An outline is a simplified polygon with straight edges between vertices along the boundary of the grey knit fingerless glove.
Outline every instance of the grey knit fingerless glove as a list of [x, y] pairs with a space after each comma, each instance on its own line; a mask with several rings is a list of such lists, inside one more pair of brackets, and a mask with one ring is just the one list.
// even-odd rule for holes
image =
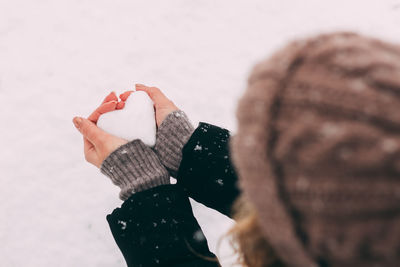
[[147, 146], [140, 140], [134, 140], [120, 147], [109, 155], [103, 162], [100, 169], [102, 173], [109, 177], [113, 183], [121, 188], [120, 197], [121, 200], [127, 200], [133, 193], [146, 190], [157, 186], [170, 183], [170, 177], [168, 172], [162, 164], [153, 150]]
[[171, 113], [166, 117], [159, 127], [156, 137], [156, 143], [154, 149], [160, 161], [166, 168], [169, 172], [171, 176], [176, 177], [178, 172], [179, 167], [182, 159], [182, 150], [184, 146], [187, 142], [194, 131], [194, 129], [188, 118], [184, 112], [179, 110]]

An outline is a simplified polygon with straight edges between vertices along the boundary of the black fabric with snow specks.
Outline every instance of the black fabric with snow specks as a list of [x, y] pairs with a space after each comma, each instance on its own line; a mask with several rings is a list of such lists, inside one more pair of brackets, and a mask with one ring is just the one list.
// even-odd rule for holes
[[[176, 185], [164, 185], [144, 191], [133, 194], [130, 198], [123, 203], [121, 207], [114, 210], [107, 218], [110, 227], [115, 240], [124, 256], [129, 267], [164, 266], [208, 266], [212, 267], [219, 266], [217, 259], [209, 250], [207, 242], [193, 214], [189, 200], [187, 196], [180, 186]], [[207, 257], [213, 258], [207, 261]]]
[[178, 185], [163, 185], [144, 191], [135, 193], [118, 208], [106, 217], [115, 240], [123, 254], [129, 267], [164, 266], [185, 266], [211, 267], [220, 266], [214, 254], [209, 251], [207, 242], [193, 214], [188, 196], [203, 204], [224, 214], [230, 216], [232, 204], [239, 194], [237, 186], [237, 177], [230, 160], [229, 151], [229, 131], [206, 123], [201, 123], [183, 149], [183, 156], [178, 175]]
[[229, 144], [230, 134], [228, 130], [204, 123], [200, 123], [199, 126], [192, 135], [188, 142], [183, 149], [183, 156], [178, 175], [178, 184], [182, 186], [190, 197], [201, 203], [226, 215], [230, 216], [233, 203], [240, 193], [237, 184], [238, 179], [230, 159], [229, 150]]

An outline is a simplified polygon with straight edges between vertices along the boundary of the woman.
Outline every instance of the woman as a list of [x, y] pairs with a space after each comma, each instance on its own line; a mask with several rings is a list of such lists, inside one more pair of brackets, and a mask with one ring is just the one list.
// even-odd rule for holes
[[[248, 266], [398, 266], [400, 262], [400, 113], [396, 110], [400, 105], [400, 47], [350, 33], [335, 33], [292, 43], [255, 67], [249, 79], [248, 89], [240, 101], [238, 109], [238, 134], [231, 139], [228, 131], [202, 122], [195, 131], [183, 113], [156, 88], [138, 85], [136, 89], [146, 91], [154, 101], [158, 128], [156, 145], [152, 150], [139, 140], [127, 142], [103, 132], [94, 125], [101, 114], [123, 106], [123, 102], [118, 103], [115, 95], [108, 96], [103, 104], [89, 119], [75, 118], [74, 122], [85, 138], [85, 158], [97, 166], [120, 187], [123, 205], [107, 217], [112, 232], [129, 266], [219, 266], [215, 257], [208, 249], [207, 243], [192, 213], [188, 196], [229, 216], [236, 214], [237, 223], [230, 233], [236, 242], [242, 263]], [[169, 185], [169, 174], [178, 178], [177, 185]], [[128, 92], [121, 96], [122, 101], [127, 100]]]

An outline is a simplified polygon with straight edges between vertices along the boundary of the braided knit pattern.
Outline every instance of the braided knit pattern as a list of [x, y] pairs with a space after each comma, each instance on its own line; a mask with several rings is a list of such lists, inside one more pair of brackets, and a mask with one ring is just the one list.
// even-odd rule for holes
[[141, 140], [134, 140], [120, 147], [110, 154], [103, 162], [100, 169], [102, 173], [109, 177], [113, 183], [121, 188], [120, 197], [121, 200], [127, 200], [133, 193], [143, 191], [160, 185], [169, 184], [170, 182], [170, 178], [168, 172], [162, 164], [152, 149], [144, 144]]
[[258, 210], [261, 225], [265, 236], [283, 260], [290, 266], [309, 266], [310, 261], [331, 266], [399, 266], [400, 259], [400, 47], [351, 33], [334, 33], [292, 43], [269, 59], [257, 65], [249, 79], [249, 87], [240, 102], [237, 113], [239, 122], [238, 133], [232, 145], [235, 162], [239, 173], [242, 189]]
[[156, 143], [154, 149], [161, 162], [166, 168], [169, 172], [172, 177], [176, 177], [178, 172], [179, 167], [182, 159], [182, 150], [184, 146], [187, 142], [194, 131], [194, 128], [190, 122], [186, 114], [183, 111], [179, 110], [171, 113], [165, 118], [158, 129], [156, 137]]

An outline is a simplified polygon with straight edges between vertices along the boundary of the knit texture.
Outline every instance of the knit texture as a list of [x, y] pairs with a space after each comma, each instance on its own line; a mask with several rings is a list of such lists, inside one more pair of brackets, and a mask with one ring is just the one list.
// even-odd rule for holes
[[399, 266], [400, 262], [400, 100], [400, 47], [351, 33], [335, 33], [292, 43], [267, 60], [257, 65], [250, 76], [247, 91], [240, 101], [237, 113], [238, 121], [238, 133], [232, 143], [233, 156], [240, 178], [240, 185], [246, 196], [257, 209], [264, 236], [287, 266]]
[[182, 150], [184, 146], [187, 142], [194, 131], [193, 127], [185, 113], [179, 110], [173, 112], [167, 116], [161, 124], [158, 130], [156, 137], [156, 143], [154, 149], [161, 162], [166, 168], [169, 172], [171, 176], [176, 177], [182, 158]]
[[134, 140], [120, 147], [109, 155], [103, 162], [101, 166], [101, 172], [110, 178], [114, 184], [121, 188], [120, 197], [121, 200], [127, 200], [133, 193], [146, 190], [161, 185], [168, 184], [170, 183], [168, 171], [164, 167], [159, 160], [157, 156], [152, 149], [139, 140]]

